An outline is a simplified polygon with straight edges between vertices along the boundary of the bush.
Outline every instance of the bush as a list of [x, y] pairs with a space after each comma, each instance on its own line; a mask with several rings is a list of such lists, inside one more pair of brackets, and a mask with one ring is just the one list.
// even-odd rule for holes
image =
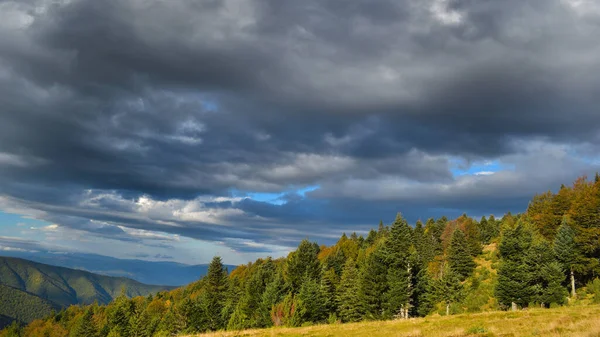
[[600, 303], [600, 280], [599, 278], [595, 278], [592, 282], [590, 282], [586, 285], [588, 294], [593, 295], [593, 302], [596, 303]]
[[487, 331], [483, 326], [479, 325], [475, 326], [473, 326], [466, 330], [466, 334], [470, 335], [477, 334], [483, 334], [487, 332]]

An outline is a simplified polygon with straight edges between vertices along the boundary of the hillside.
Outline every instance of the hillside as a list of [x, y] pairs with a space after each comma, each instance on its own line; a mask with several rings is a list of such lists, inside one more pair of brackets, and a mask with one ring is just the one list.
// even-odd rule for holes
[[[600, 303], [600, 268], [595, 262], [600, 251], [597, 238], [600, 233], [600, 175], [592, 182], [579, 178], [572, 187], [563, 187], [558, 194], [547, 193], [533, 198], [526, 213], [514, 215], [509, 212], [499, 219], [493, 216], [476, 219], [465, 214], [455, 219], [431, 218], [412, 226], [399, 213], [391, 225], [380, 224], [365, 236], [343, 234], [334, 246], [322, 246], [304, 239], [287, 257], [276, 259], [268, 257], [238, 267], [229, 274], [219, 257], [214, 257], [204, 278], [187, 286], [149, 296], [128, 299], [122, 295], [106, 306], [72, 306], [51, 319], [35, 321], [12, 336], [42, 337], [52, 333], [59, 337], [128, 336], [133, 332], [140, 337], [192, 335], [204, 332], [230, 330], [233, 335], [259, 333], [290, 335], [376, 335], [374, 329], [388, 325], [409, 335], [463, 335], [468, 333], [530, 335], [550, 335], [565, 332], [598, 331], [598, 326], [590, 323], [590, 317], [598, 314], [598, 306], [587, 306]], [[286, 329], [306, 326], [316, 327], [296, 330]], [[505, 322], [518, 317], [511, 326]], [[505, 314], [499, 310], [513, 310]], [[269, 330], [251, 330], [276, 327]]]
[[380, 337], [399, 337], [420, 336], [424, 337], [495, 336], [600, 336], [600, 324], [598, 320], [600, 316], [600, 306], [587, 306], [585, 307], [565, 307], [553, 309], [533, 309], [517, 312], [494, 312], [448, 316], [436, 316], [406, 320], [362, 322], [345, 324], [323, 325], [295, 328], [277, 328], [211, 333], [196, 335], [186, 335], [180, 337], [231, 337], [235, 336], [256, 337], [272, 337], [303, 336], [307, 337], [328, 336], [334, 336], [357, 337], [361, 336]]
[[9, 324], [12, 320], [16, 320], [20, 322], [29, 322], [37, 318], [49, 316], [53, 311], [57, 311], [61, 308], [59, 306], [49, 301], [32, 294], [4, 285], [0, 285], [0, 316], [6, 319], [0, 319], [0, 327]]
[[2, 303], [0, 314], [24, 322], [29, 322], [33, 319], [46, 316], [54, 309], [58, 309], [77, 304], [90, 304], [96, 301], [101, 304], [107, 304], [120, 294], [123, 288], [127, 297], [144, 296], [172, 287], [148, 285], [129, 279], [120, 277], [118, 278], [99, 275], [84, 271], [52, 266], [17, 258], [5, 257], [0, 257], [0, 296]]
[[[40, 263], [74, 269], [83, 270], [97, 274], [116, 277], [126, 277], [147, 284], [178, 286], [186, 285], [197, 280], [206, 274], [208, 268], [208, 264], [190, 265], [165, 261], [150, 261], [126, 259], [119, 259], [107, 256], [93, 254], [73, 253], [56, 253], [44, 251], [38, 252], [2, 251], [0, 255], [20, 258]], [[233, 270], [236, 266], [228, 265], [229, 270]]]

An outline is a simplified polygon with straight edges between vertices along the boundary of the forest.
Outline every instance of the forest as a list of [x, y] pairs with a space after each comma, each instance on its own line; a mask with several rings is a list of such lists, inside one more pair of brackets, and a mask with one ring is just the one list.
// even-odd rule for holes
[[301, 326], [331, 323], [402, 319], [433, 314], [450, 315], [467, 312], [506, 310], [519, 310], [530, 307], [557, 307], [581, 301], [588, 303], [600, 301], [600, 174], [590, 180], [582, 176], [570, 186], [563, 186], [555, 193], [549, 191], [533, 197], [524, 213], [514, 215], [509, 213], [497, 218], [492, 215], [475, 219], [465, 214], [455, 219], [432, 218], [410, 225], [399, 212], [392, 224], [380, 224], [365, 235], [343, 234], [334, 246], [322, 246], [304, 239], [287, 257], [274, 259], [268, 257], [240, 266], [229, 272], [218, 257], [213, 258], [206, 276], [187, 286], [142, 297], [129, 298], [123, 294], [107, 305], [72, 306], [41, 320], [36, 320], [24, 327], [15, 323], [0, 333], [0, 337], [28, 336], [75, 337], [139, 337], [164, 336], [220, 330], [236, 330], [277, 326]]

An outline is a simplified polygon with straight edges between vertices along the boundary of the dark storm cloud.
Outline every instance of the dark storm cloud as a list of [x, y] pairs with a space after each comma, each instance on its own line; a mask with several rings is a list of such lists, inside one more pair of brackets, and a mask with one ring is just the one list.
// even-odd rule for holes
[[[60, 1], [0, 1], [0, 194], [40, 218], [101, 236], [137, 241], [120, 227], [172, 233], [208, 241], [221, 241], [237, 250], [257, 252], [270, 249], [256, 242], [287, 245], [320, 228], [324, 237], [349, 226], [372, 225], [402, 209], [412, 219], [443, 213], [522, 211], [530, 194], [553, 187], [598, 168], [586, 159], [598, 154], [600, 116], [598, 107], [600, 56], [594, 38], [600, 34], [600, 10], [593, 2], [545, 1], [330, 1], [167, 1], [82, 0]], [[456, 157], [467, 162], [494, 160], [509, 161], [516, 170], [491, 176], [454, 177], [451, 170]], [[232, 198], [232, 191], [279, 193], [319, 185], [305, 196], [292, 192], [282, 197], [283, 205]], [[90, 220], [105, 222], [104, 227], [90, 226]], [[144, 196], [151, 201], [150, 207], [139, 202]], [[537, 154], [536, 166], [527, 158]], [[544, 144], [540, 150], [530, 144]]]

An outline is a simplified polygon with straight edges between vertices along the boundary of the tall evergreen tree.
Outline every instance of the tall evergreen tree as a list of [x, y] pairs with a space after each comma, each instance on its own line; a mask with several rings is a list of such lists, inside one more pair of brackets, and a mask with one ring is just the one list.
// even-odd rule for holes
[[384, 302], [384, 295], [388, 289], [387, 278], [387, 269], [385, 256], [382, 244], [378, 244], [370, 254], [366, 257], [361, 269], [359, 277], [361, 302], [364, 306], [365, 318], [370, 319], [379, 319], [383, 318]]
[[561, 225], [558, 230], [554, 243], [554, 253], [558, 262], [560, 263], [564, 270], [569, 271], [571, 290], [571, 296], [575, 297], [576, 294], [575, 289], [575, 277], [574, 272], [577, 266], [578, 260], [578, 256], [577, 245], [575, 241], [575, 232], [569, 224], [566, 216], [564, 216]]
[[329, 313], [337, 313], [337, 299], [336, 301], [337, 293], [337, 288], [339, 284], [339, 278], [334, 269], [330, 268], [322, 273], [321, 284], [320, 283], [322, 298], [323, 296], [323, 303], [325, 310]]
[[320, 280], [321, 267], [318, 259], [319, 247], [316, 243], [312, 243], [305, 239], [301, 241], [296, 251], [289, 254], [286, 265], [286, 276], [292, 292], [297, 293], [300, 289], [303, 280], [309, 278], [318, 281]]
[[450, 306], [454, 303], [460, 302], [464, 296], [464, 288], [460, 279], [460, 275], [450, 268], [446, 268], [442, 271], [442, 275], [437, 279], [433, 281], [433, 293], [437, 301], [445, 302], [446, 308], [446, 315], [450, 315]]
[[226, 298], [228, 285], [227, 272], [220, 257], [215, 256], [209, 265], [207, 273], [205, 277], [205, 290], [202, 297], [204, 304], [205, 315], [207, 323], [207, 328], [211, 330], [216, 330], [224, 328], [226, 321], [222, 316], [224, 305]]
[[461, 281], [464, 280], [471, 275], [476, 265], [469, 251], [464, 233], [457, 228], [452, 235], [450, 244], [448, 248], [448, 261], [450, 269], [457, 274]]
[[308, 278], [303, 282], [297, 297], [298, 301], [298, 312], [302, 323], [307, 322], [317, 323], [323, 321], [326, 317], [326, 309], [324, 305], [324, 299], [321, 292], [320, 286], [315, 279]]
[[528, 280], [529, 278], [524, 260], [524, 254], [530, 249], [532, 242], [532, 234], [520, 221], [515, 228], [506, 228], [500, 244], [499, 249], [502, 260], [498, 273], [498, 282], [495, 290], [495, 294], [499, 302], [505, 306], [509, 307], [514, 303], [525, 307], [530, 301], [533, 291]]
[[387, 277], [388, 289], [385, 295], [387, 314], [392, 317], [405, 317], [408, 312], [412, 292], [411, 275], [411, 269], [410, 260], [412, 239], [411, 230], [405, 219], [398, 213], [396, 219], [392, 225], [389, 236], [385, 242], [385, 250], [388, 267]]
[[338, 297], [337, 297], [339, 312], [339, 317], [345, 322], [354, 322], [360, 320], [363, 315], [362, 305], [359, 293], [358, 272], [355, 266], [355, 262], [351, 259], [347, 259], [342, 275], [338, 291]]
[[93, 337], [97, 336], [97, 332], [95, 326], [93, 322], [93, 313], [92, 308], [88, 308], [77, 322], [73, 329], [71, 331], [69, 337]]

